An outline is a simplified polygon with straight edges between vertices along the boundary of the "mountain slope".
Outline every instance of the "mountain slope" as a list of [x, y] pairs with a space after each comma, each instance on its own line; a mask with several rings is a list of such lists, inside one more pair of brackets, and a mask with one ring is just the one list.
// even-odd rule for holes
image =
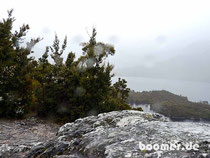
[[174, 94], [164, 90], [160, 91], [138, 92], [131, 91], [129, 95], [128, 102], [130, 104], [137, 104], [135, 105], [142, 104], [150, 104], [151, 106], [151, 110], [152, 110], [159, 113], [169, 117], [172, 119], [177, 120], [184, 120], [186, 119], [199, 120], [201, 119], [210, 121], [210, 105], [206, 103], [199, 103], [191, 102], [185, 97], [177, 95]]

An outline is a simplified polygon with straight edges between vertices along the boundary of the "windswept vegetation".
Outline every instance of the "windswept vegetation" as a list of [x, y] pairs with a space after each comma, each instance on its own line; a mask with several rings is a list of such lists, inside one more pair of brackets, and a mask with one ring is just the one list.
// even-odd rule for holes
[[[33, 47], [42, 40], [39, 38], [32, 39], [28, 43], [24, 39], [29, 29], [29, 25], [24, 25], [17, 31], [12, 31], [14, 20], [11, 9], [8, 13], [8, 18], [4, 19], [0, 22], [0, 118], [22, 118], [31, 113], [34, 113], [39, 116], [44, 117], [50, 117], [62, 122], [73, 121], [78, 118], [94, 114], [116, 110], [132, 109], [126, 102], [128, 96], [129, 90], [124, 79], [119, 79], [113, 86], [110, 79], [114, 76], [112, 73], [113, 66], [106, 60], [109, 56], [113, 56], [115, 52], [114, 46], [112, 45], [96, 41], [96, 29], [93, 29], [92, 34], [89, 41], [81, 44], [83, 55], [76, 60], [75, 53], [69, 52], [66, 60], [63, 59], [62, 56], [67, 46], [67, 37], [61, 42], [56, 34], [52, 45], [46, 47], [46, 50], [41, 57], [37, 60], [32, 56], [33, 52]], [[50, 57], [53, 59], [53, 63], [48, 62]], [[25, 42], [27, 46], [23, 46]]]
[[150, 104], [151, 106], [151, 110], [162, 114], [171, 118], [175, 120], [183, 120], [187, 119], [198, 120], [202, 119], [206, 120], [210, 120], [210, 106], [209, 104], [204, 102], [204, 103], [201, 102], [197, 103], [189, 101], [188, 98], [180, 95], [176, 95], [167, 91], [163, 90], [161, 91], [151, 91], [145, 92], [147, 91], [140, 92], [130, 91], [129, 95], [128, 100], [127, 100], [129, 104], [137, 104], [135, 105], [142, 104]]

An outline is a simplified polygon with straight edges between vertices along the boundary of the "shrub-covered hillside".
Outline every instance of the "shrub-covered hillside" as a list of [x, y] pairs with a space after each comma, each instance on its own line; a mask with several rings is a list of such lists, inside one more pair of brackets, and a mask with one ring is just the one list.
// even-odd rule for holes
[[208, 104], [201, 103], [197, 103], [189, 101], [187, 97], [185, 97], [168, 92], [168, 91], [163, 90], [161, 91], [153, 91], [145, 92], [147, 91], [140, 92], [130, 91], [129, 95], [128, 100], [127, 100], [129, 104], [150, 104], [152, 109], [153, 110], [166, 116], [168, 116], [175, 120], [193, 119], [196, 120], [202, 119], [206, 120], [210, 120], [210, 105]]

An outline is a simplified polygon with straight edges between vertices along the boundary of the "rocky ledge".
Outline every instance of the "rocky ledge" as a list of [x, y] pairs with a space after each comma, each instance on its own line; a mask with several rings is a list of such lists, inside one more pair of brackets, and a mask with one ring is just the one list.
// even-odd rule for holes
[[[27, 154], [26, 158], [36, 158], [34, 157], [45, 158], [51, 157], [58, 158], [123, 158], [146, 157], [155, 158], [159, 157], [168, 158], [188, 158], [192, 157], [197, 158], [210, 158], [210, 124], [203, 123], [183, 122], [172, 122], [162, 115], [154, 113], [148, 113], [136, 111], [116, 111], [114, 112], [104, 113], [97, 116], [90, 116], [85, 118], [79, 119], [72, 123], [67, 123], [60, 128], [57, 134], [56, 138], [43, 144], [38, 145], [32, 148], [32, 150]], [[174, 145], [168, 149], [161, 148], [161, 144]], [[155, 147], [151, 150], [148, 145], [149, 144], [153, 145], [155, 144], [159, 145], [159, 149]], [[188, 143], [194, 146], [196, 144], [196, 148], [191, 149], [185, 145]], [[146, 145], [144, 150], [139, 144]], [[174, 146], [181, 146], [182, 149], [174, 148]]]

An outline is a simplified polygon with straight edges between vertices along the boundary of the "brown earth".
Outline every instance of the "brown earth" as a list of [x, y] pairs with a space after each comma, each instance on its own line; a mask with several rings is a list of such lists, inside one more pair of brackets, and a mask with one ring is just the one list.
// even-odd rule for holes
[[[4, 151], [5, 150], [9, 151], [8, 153], [13, 155], [9, 155], [9, 156], [16, 157], [24, 157], [24, 156], [29, 150], [29, 149], [37, 144], [41, 143], [54, 138], [60, 126], [60, 125], [44, 120], [41, 120], [34, 117], [32, 117], [27, 119], [21, 120], [0, 120], [0, 150]], [[3, 157], [8, 157], [3, 154], [2, 158]]]

